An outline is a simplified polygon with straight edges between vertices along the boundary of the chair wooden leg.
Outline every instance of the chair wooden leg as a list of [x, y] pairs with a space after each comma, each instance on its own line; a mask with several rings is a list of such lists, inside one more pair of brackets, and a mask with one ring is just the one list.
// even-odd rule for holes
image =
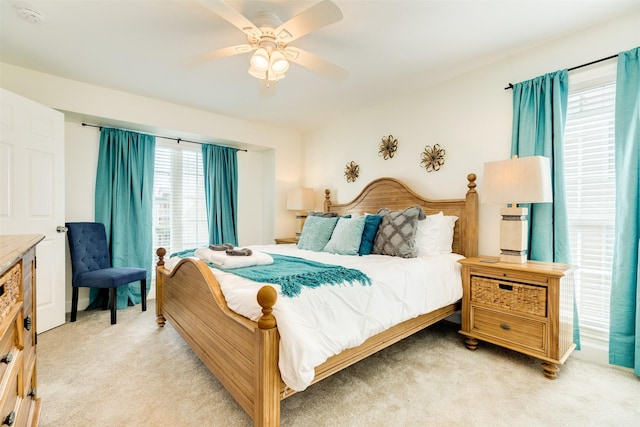
[[117, 288], [113, 287], [111, 288], [110, 289], [110, 295], [111, 317], [111, 325], [116, 324], [116, 317], [117, 299], [116, 301]]
[[76, 320], [77, 315], [78, 295], [78, 288], [74, 286], [72, 289], [72, 305], [70, 318], [70, 322], [75, 322]]
[[146, 279], [142, 279], [144, 280], [141, 280], [141, 294], [142, 302], [141, 300], [142, 307], [142, 311], [146, 311], [147, 309], [146, 298], [147, 300], [146, 291]]

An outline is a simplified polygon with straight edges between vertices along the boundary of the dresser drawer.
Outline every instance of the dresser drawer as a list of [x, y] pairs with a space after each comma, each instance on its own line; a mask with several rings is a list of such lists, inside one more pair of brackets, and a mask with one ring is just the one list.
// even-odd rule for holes
[[[4, 423], [13, 416], [14, 421], [18, 415], [21, 401], [19, 387], [20, 365], [21, 361], [14, 358], [11, 363], [7, 364], [8, 369], [4, 373], [2, 380], [2, 397], [0, 401], [0, 422]], [[16, 352], [15, 357], [19, 356], [19, 352]]]
[[543, 286], [539, 286], [496, 279], [479, 276], [471, 276], [470, 291], [471, 302], [508, 310], [519, 313], [533, 314], [538, 316], [545, 317], [547, 312], [546, 301], [547, 303], [547, 288]]
[[40, 413], [41, 407], [41, 399], [22, 398], [21, 400], [19, 408], [17, 409], [17, 413], [15, 426], [37, 426], [39, 422]]
[[505, 341], [537, 351], [546, 352], [547, 333], [546, 324], [547, 323], [473, 306], [471, 308], [471, 331], [475, 333], [482, 334]]
[[0, 277], [0, 321], [2, 321], [8, 314], [10, 310], [14, 307], [18, 300], [21, 292], [22, 274], [22, 264], [18, 262], [3, 274]]
[[15, 323], [12, 322], [0, 340], [0, 379], [4, 376], [8, 369], [11, 364], [11, 361], [17, 356], [19, 351], [16, 347], [16, 330]]
[[0, 239], [0, 256], [2, 268], [0, 275], [0, 359], [4, 358], [6, 362], [0, 362], [0, 425], [10, 425], [24, 427], [34, 427], [38, 425], [42, 404], [36, 393], [37, 378], [36, 329], [36, 254], [35, 245], [44, 239], [44, 235], [2, 235]]

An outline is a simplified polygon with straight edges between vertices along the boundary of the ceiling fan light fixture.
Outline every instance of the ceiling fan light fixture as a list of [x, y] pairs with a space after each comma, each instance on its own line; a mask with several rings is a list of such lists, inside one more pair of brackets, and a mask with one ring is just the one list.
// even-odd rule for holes
[[258, 71], [265, 72], [269, 67], [270, 63], [269, 54], [265, 48], [258, 48], [252, 56], [250, 61], [251, 67]]
[[270, 69], [272, 73], [279, 74], [284, 74], [289, 68], [289, 63], [282, 53], [279, 51], [274, 51], [271, 56], [271, 64]]
[[280, 73], [269, 72], [267, 75], [267, 80], [272, 81], [277, 81], [285, 77], [286, 76], [284, 72]]
[[228, 0], [199, 0], [207, 7], [244, 33], [247, 38], [246, 44], [218, 49], [199, 56], [207, 60], [212, 60], [247, 52], [254, 52], [249, 59], [248, 73], [259, 80], [261, 87], [275, 88], [275, 84], [268, 84], [284, 78], [291, 62], [336, 80], [344, 80], [348, 74], [347, 71], [306, 51], [290, 46], [290, 43], [310, 33], [342, 20], [343, 16], [339, 7], [331, 0], [320, 0], [315, 4], [283, 23], [275, 13], [267, 12], [261, 12], [251, 21], [225, 2]]
[[258, 79], [262, 80], [267, 78], [267, 74], [266, 70], [264, 71], [257, 70], [252, 66], [249, 67], [248, 73], [252, 76]]

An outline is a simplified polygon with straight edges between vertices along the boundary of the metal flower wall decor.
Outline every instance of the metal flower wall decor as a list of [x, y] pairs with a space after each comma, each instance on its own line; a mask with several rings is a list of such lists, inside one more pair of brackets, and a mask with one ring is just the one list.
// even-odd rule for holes
[[359, 167], [354, 161], [350, 161], [352, 162], [346, 164], [346, 166], [344, 174], [347, 181], [348, 182], [355, 182], [357, 179], [359, 175]]
[[379, 154], [386, 160], [393, 157], [397, 149], [398, 144], [398, 140], [393, 137], [393, 135], [386, 136], [388, 137], [383, 137], [381, 142], [379, 146]]
[[444, 158], [445, 154], [445, 150], [440, 148], [439, 144], [435, 144], [432, 149], [431, 146], [426, 146], [422, 154], [421, 166], [426, 168], [426, 172], [438, 171], [445, 162]]

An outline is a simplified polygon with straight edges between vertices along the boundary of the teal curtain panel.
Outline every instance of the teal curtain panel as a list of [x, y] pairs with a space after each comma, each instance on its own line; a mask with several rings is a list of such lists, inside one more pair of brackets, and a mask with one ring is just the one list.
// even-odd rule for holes
[[[152, 212], [155, 140], [154, 136], [119, 129], [101, 128], [100, 142], [96, 180], [95, 203], [95, 221], [104, 224], [114, 267], [130, 267], [145, 268], [148, 273], [147, 289], [150, 285], [152, 258]], [[140, 303], [141, 299], [139, 282], [117, 288], [117, 309]], [[97, 289], [92, 289], [90, 295], [90, 308], [105, 306], [105, 301]]]
[[640, 295], [638, 288], [640, 271], [638, 267], [640, 259], [639, 249], [640, 233], [640, 47], [619, 53], [618, 58], [616, 85], [615, 126], [616, 221], [610, 309], [610, 326], [609, 361], [613, 364], [633, 368], [636, 375], [640, 376]]
[[553, 203], [527, 205], [529, 212], [529, 259], [549, 262], [570, 263], [570, 255], [564, 174], [563, 137], [566, 118], [568, 95], [568, 74], [566, 69], [513, 85], [513, 121], [511, 154], [523, 157], [541, 155], [549, 158], [551, 163], [553, 194]]
[[219, 146], [211, 144], [202, 144], [202, 153], [204, 184], [209, 237], [209, 244], [230, 243], [237, 247], [237, 194], [238, 184], [237, 161], [237, 150], [234, 148]]
[[[570, 264], [571, 260], [569, 241], [567, 204], [566, 200], [563, 144], [568, 102], [568, 71], [565, 69], [538, 77], [531, 80], [515, 84], [513, 90], [513, 118], [511, 154], [520, 157], [539, 155], [549, 158], [552, 176], [553, 203], [523, 205], [529, 208], [529, 240], [528, 257], [532, 260]], [[579, 327], [577, 307], [574, 303], [574, 341], [580, 349]]]

